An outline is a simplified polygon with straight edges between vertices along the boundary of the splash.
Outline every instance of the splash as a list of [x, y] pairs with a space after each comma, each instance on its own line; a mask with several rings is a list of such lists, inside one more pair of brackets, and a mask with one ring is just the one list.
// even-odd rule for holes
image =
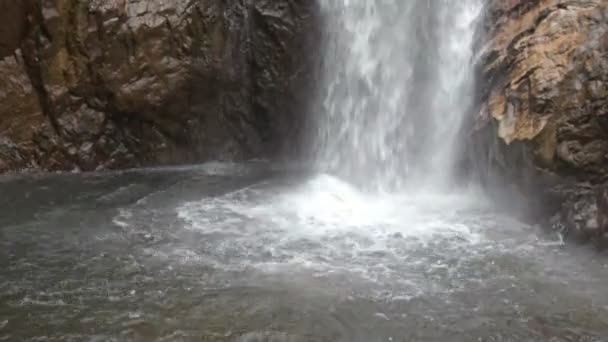
[[[204, 263], [220, 269], [240, 272], [252, 269], [267, 274], [289, 274], [309, 271], [320, 277], [338, 274], [345, 274], [383, 292], [382, 288], [396, 281], [402, 283], [403, 288], [391, 295], [411, 296], [434, 288], [426, 279], [419, 279], [418, 269], [425, 269], [432, 265], [442, 265], [445, 260], [485, 241], [476, 223], [468, 221], [466, 211], [479, 206], [475, 196], [440, 196], [426, 193], [409, 196], [393, 194], [367, 194], [331, 175], [318, 175], [296, 186], [277, 186], [270, 183], [262, 183], [217, 197], [212, 197], [183, 204], [177, 211], [186, 228], [194, 233], [202, 235], [203, 246], [192, 247], [200, 251], [180, 250], [176, 255], [185, 262]], [[437, 291], [449, 291], [446, 287]]]

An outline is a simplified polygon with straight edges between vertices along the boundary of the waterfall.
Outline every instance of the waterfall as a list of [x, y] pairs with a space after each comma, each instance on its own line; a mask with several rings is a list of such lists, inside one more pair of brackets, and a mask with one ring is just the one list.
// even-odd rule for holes
[[395, 191], [414, 184], [444, 186], [452, 181], [459, 131], [471, 102], [472, 80], [472, 45], [475, 20], [481, 9], [481, 0], [413, 0], [319, 0], [326, 15], [327, 34], [324, 49], [324, 80], [321, 92], [314, 146], [317, 166], [359, 185], [381, 191]]

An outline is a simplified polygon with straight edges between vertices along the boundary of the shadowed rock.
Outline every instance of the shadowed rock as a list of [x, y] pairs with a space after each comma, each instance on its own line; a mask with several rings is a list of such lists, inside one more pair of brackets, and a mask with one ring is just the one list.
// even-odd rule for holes
[[315, 32], [316, 3], [307, 1], [240, 1], [132, 0], [93, 1], [50, 0], [28, 3], [16, 0], [2, 2], [3, 26], [0, 30], [0, 71], [4, 76], [0, 82], [0, 171], [30, 168], [49, 170], [88, 170], [203, 161], [209, 159], [244, 159], [254, 157], [277, 157], [296, 141], [308, 90], [312, 85]]

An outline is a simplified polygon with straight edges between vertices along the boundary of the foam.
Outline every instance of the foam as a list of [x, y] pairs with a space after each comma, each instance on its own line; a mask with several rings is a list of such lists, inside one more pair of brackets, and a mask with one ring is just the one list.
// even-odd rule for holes
[[457, 219], [458, 211], [476, 203], [473, 197], [450, 195], [411, 193], [376, 195], [362, 193], [349, 184], [330, 175], [317, 175], [296, 188], [281, 188], [251, 187], [221, 196], [183, 204], [177, 210], [178, 217], [184, 221], [186, 229], [200, 233], [203, 240], [212, 240], [205, 247], [204, 256], [197, 257], [189, 250], [187, 257], [179, 251], [182, 260], [202, 262], [225, 270], [241, 270], [253, 268], [260, 272], [275, 273], [295, 272], [307, 270], [319, 276], [342, 273], [380, 285], [397, 282], [408, 288], [408, 293], [418, 292], [416, 282], [403, 273], [402, 267], [407, 264], [410, 269], [448, 268], [440, 263], [432, 265], [437, 255], [412, 256], [417, 250], [435, 248], [437, 253], [449, 255], [455, 250], [468, 248], [484, 241], [483, 234]]

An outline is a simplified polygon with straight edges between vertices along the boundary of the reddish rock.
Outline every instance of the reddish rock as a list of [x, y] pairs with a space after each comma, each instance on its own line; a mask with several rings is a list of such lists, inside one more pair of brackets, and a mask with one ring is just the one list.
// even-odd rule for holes
[[593, 190], [608, 181], [608, 65], [608, 3], [602, 0], [560, 1], [555, 0], [519, 1], [494, 0], [487, 3], [487, 13], [482, 26], [484, 40], [477, 45], [480, 49], [479, 70], [480, 111], [493, 120], [476, 122], [475, 144], [490, 167], [487, 172], [497, 174], [506, 183], [512, 183], [536, 203], [534, 208], [545, 214], [557, 214], [561, 221], [573, 235], [597, 236], [600, 228], [597, 218], [598, 209]]
[[47, 170], [88, 170], [203, 161], [207, 159], [240, 159], [254, 157], [274, 157], [285, 151], [297, 137], [305, 101], [312, 86], [311, 75], [316, 64], [311, 53], [316, 41], [315, 20], [318, 10], [315, 2], [300, 0], [295, 1], [151, 0], [94, 0], [88, 1], [52, 0], [35, 1], [5, 0], [0, 5], [3, 26], [0, 30], [0, 71], [4, 76], [0, 81], [0, 159], [4, 170], [35, 168]]

